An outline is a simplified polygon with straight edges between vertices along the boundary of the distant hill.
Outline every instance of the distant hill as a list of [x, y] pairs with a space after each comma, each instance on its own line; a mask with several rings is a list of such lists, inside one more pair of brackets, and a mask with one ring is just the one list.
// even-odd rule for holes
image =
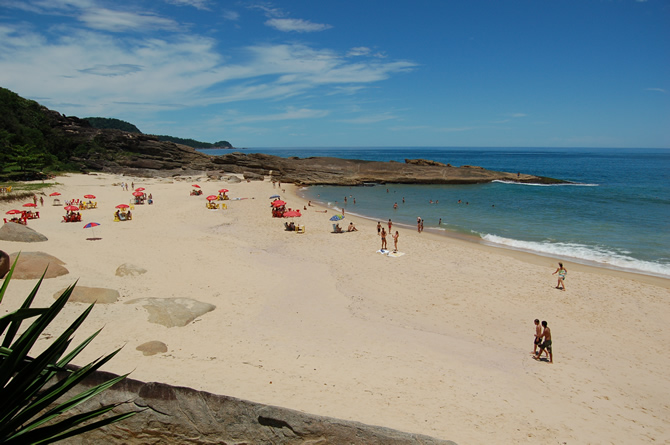
[[83, 118], [90, 123], [93, 128], [106, 129], [116, 129], [132, 133], [142, 133], [136, 126], [128, 122], [113, 118], [89, 117]]
[[[118, 119], [110, 118], [92, 117], [88, 117], [84, 119], [89, 122], [93, 128], [106, 129], [115, 129], [133, 133], [143, 134], [135, 125]], [[166, 141], [180, 144], [199, 149], [206, 149], [219, 148], [230, 149], [234, 147], [227, 141], [221, 141], [212, 143], [203, 142], [192, 139], [187, 139], [164, 135], [156, 135], [160, 141]]]

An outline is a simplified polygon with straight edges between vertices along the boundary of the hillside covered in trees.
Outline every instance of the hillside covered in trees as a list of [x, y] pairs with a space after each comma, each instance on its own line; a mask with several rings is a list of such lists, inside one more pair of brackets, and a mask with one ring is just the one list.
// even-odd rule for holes
[[[92, 127], [102, 129], [115, 129], [133, 133], [143, 133], [134, 125], [122, 120], [112, 118], [88, 117], [84, 119], [89, 122]], [[227, 141], [222, 141], [211, 143], [203, 142], [188, 138], [181, 138], [165, 135], [156, 135], [160, 141], [168, 141], [198, 149], [206, 149], [219, 148], [230, 149], [234, 147]]]

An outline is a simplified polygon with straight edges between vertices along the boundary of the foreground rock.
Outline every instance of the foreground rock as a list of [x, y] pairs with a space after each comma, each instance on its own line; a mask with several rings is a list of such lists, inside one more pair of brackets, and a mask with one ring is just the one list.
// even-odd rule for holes
[[[59, 259], [43, 252], [21, 252], [15, 269], [12, 276], [13, 279], [39, 279], [46, 270], [45, 278], [53, 278], [64, 275], [70, 272], [63, 266], [65, 263]], [[10, 263], [14, 262], [18, 253], [12, 253], [10, 256]]]
[[162, 342], [158, 341], [150, 341], [142, 344], [136, 347], [136, 350], [143, 352], [143, 356], [150, 356], [158, 354], [167, 352], [168, 349], [166, 344]]
[[48, 241], [47, 237], [32, 229], [22, 224], [19, 224], [10, 222], [3, 224], [0, 228], [0, 240], [6, 241], [23, 242], [39, 242]]
[[11, 264], [9, 254], [3, 251], [0, 251], [0, 278], [5, 278], [3, 277], [7, 274], [11, 267]]
[[[120, 297], [119, 291], [112, 289], [80, 286], [76, 285], [67, 303], [83, 303], [90, 304], [94, 303], [99, 304], [111, 304], [117, 302]], [[62, 290], [54, 294], [54, 300], [60, 297], [66, 289], [62, 289]]]
[[127, 276], [138, 276], [146, 273], [147, 270], [138, 266], [129, 263], [125, 263], [121, 265], [116, 269], [115, 275], [120, 277]]
[[[308, 414], [288, 409], [256, 403], [181, 387], [175, 387], [159, 383], [146, 383], [130, 379], [126, 379], [75, 410], [99, 408], [101, 404], [108, 404], [132, 401], [121, 405], [113, 410], [115, 414], [147, 408], [140, 413], [121, 422], [61, 442], [70, 445], [107, 444], [259, 444], [287, 445], [300, 444], [322, 445], [333, 444], [362, 445], [457, 445], [451, 441], [437, 439], [422, 435], [405, 433], [392, 429]], [[73, 390], [83, 391], [114, 376], [108, 373], [97, 372]]]
[[156, 298], [142, 298], [129, 301], [125, 304], [138, 304], [144, 307], [149, 313], [149, 322], [159, 324], [168, 327], [182, 327], [187, 325], [200, 316], [215, 309], [216, 306], [191, 299], [185, 298], [164, 299]]

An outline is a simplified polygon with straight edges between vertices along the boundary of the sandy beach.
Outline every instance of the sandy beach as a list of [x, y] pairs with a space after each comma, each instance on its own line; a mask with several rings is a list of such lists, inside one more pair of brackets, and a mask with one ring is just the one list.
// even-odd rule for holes
[[[374, 221], [346, 216], [341, 225], [354, 221], [357, 233], [332, 234], [331, 209], [309, 206], [295, 222], [307, 226], [304, 234], [284, 231], [284, 219], [271, 218], [269, 196], [279, 193], [290, 207], [303, 209], [308, 203], [297, 196], [294, 185], [282, 185], [285, 193], [269, 182], [208, 181], [205, 177], [149, 179], [103, 174], [60, 176], [51, 190], [60, 192], [62, 200], [94, 194], [99, 208], [82, 211], [82, 223], [61, 223], [65, 211], [46, 196], [40, 219], [29, 221], [29, 227], [49, 237], [43, 243], [0, 242], [0, 249], [9, 253], [41, 251], [63, 260], [70, 274], [43, 282], [36, 301], [43, 306], [52, 303], [53, 295], [78, 280], [78, 285], [118, 289], [122, 298], [114, 304], [98, 304], [76, 336], [80, 341], [104, 325], [103, 333], [82, 354], [80, 364], [124, 346], [105, 370], [117, 373], [130, 372], [133, 379], [168, 383], [288, 408], [452, 440], [460, 444], [517, 443], [670, 443], [670, 357], [661, 341], [670, 321], [670, 280], [563, 262], [568, 267], [567, 292], [557, 291], [554, 271], [560, 258], [546, 258], [400, 227], [399, 258], [376, 253], [381, 246]], [[186, 326], [169, 328], [148, 321], [148, 312], [140, 305], [125, 303], [140, 298], [191, 298], [217, 307]], [[132, 197], [116, 183], [133, 182], [153, 195], [155, 204], [134, 207], [132, 222], [113, 222], [114, 207]], [[547, 320], [553, 335], [554, 363], [532, 360], [534, 319]], [[35, 280], [13, 280], [0, 309], [3, 314], [19, 306], [35, 284]], [[70, 303], [48, 331], [56, 336], [84, 309], [84, 304]], [[206, 210], [204, 197], [224, 187], [230, 190], [227, 210]], [[147, 357], [134, 348], [152, 339], [166, 343], [169, 352]], [[147, 269], [145, 275], [118, 277], [114, 271], [125, 262]], [[99, 222], [93, 242], [86, 222]], [[196, 182], [205, 193], [198, 197], [188, 195]], [[23, 203], [1, 203], [2, 214]]]

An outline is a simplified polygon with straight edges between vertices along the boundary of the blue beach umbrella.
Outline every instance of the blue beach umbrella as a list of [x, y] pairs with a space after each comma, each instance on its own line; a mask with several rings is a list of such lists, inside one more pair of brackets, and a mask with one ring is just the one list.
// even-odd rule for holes
[[273, 195], [269, 197], [271, 198], [270, 199], [280, 198], [280, 195]]
[[338, 221], [344, 219], [344, 216], [341, 214], [334, 214], [330, 219], [330, 221]]

